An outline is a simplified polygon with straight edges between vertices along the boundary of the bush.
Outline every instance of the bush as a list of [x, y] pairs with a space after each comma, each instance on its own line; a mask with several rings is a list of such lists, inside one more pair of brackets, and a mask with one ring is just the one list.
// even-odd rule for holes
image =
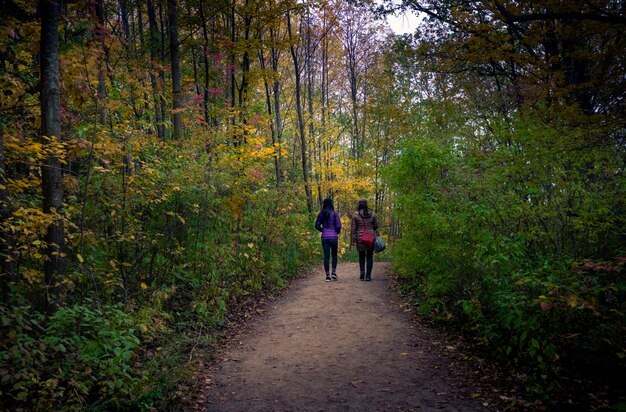
[[403, 232], [393, 251], [395, 271], [404, 282], [403, 288], [413, 292], [421, 312], [459, 327], [511, 370], [524, 377], [534, 393], [548, 400], [570, 385], [570, 380], [603, 380], [610, 385], [624, 372], [625, 300], [626, 282], [622, 255], [626, 249], [622, 230], [625, 218], [623, 204], [625, 188], [622, 184], [623, 159], [616, 147], [600, 146], [578, 151], [586, 131], [573, 127], [565, 133], [536, 123], [532, 113], [521, 113], [506, 121], [490, 117], [490, 133], [480, 133], [466, 130], [472, 122], [458, 121], [465, 115], [457, 112], [447, 118], [450, 130], [426, 123], [426, 134], [407, 137], [401, 144], [398, 158], [386, 173], [398, 195], [397, 212], [402, 222]]
[[0, 311], [3, 328], [0, 350], [1, 395], [6, 407], [40, 410], [58, 409], [81, 410], [94, 403], [106, 409], [132, 405], [141, 397], [141, 384], [144, 377], [134, 369], [135, 354], [140, 342], [130, 317], [119, 305], [105, 306], [100, 309], [93, 309], [82, 305], [60, 308], [49, 318], [27, 306], [10, 306], [2, 305]]

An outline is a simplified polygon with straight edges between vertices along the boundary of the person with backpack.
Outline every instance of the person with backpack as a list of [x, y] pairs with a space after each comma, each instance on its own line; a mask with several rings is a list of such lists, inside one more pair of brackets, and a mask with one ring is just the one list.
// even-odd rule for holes
[[371, 277], [373, 266], [373, 256], [374, 250], [375, 232], [378, 228], [378, 223], [376, 219], [376, 214], [369, 208], [366, 200], [359, 200], [357, 209], [352, 216], [351, 227], [351, 246], [355, 244], [359, 254], [360, 280], [371, 281]]
[[[337, 266], [338, 236], [341, 230], [341, 222], [339, 214], [334, 209], [332, 198], [326, 198], [323, 202], [323, 206], [317, 217], [315, 224], [315, 228], [321, 232], [321, 240], [324, 256], [324, 267], [326, 275], [326, 281], [335, 280], [339, 280], [336, 271]], [[332, 255], [332, 272], [329, 271], [330, 256]]]

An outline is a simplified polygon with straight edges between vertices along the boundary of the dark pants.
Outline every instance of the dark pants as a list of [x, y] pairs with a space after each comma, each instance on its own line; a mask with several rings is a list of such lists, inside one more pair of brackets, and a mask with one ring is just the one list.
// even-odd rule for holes
[[[361, 274], [365, 274], [367, 278], [370, 278], [371, 276], [373, 265], [373, 250], [367, 250], [365, 251], [359, 251], [359, 262], [360, 270]], [[365, 263], [367, 259], [367, 264]]]
[[326, 274], [329, 274], [329, 264], [331, 253], [332, 255], [332, 273], [336, 273], [337, 261], [338, 239], [322, 239], [322, 244], [324, 256], [324, 267]]

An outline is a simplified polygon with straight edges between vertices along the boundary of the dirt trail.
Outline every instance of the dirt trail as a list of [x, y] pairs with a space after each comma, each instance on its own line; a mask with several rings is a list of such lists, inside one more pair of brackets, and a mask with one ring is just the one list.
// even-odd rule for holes
[[254, 319], [247, 330], [230, 341], [208, 374], [212, 383], [206, 398], [209, 403], [204, 410], [213, 411], [487, 411], [478, 400], [471, 399], [461, 388], [446, 364], [430, 347], [435, 332], [416, 323], [401, 307], [401, 299], [390, 286], [389, 265], [376, 262], [371, 282], [359, 281], [357, 263], [341, 263], [338, 268], [339, 281], [325, 283], [322, 269], [294, 282], [290, 290], [271, 304], [266, 313]]

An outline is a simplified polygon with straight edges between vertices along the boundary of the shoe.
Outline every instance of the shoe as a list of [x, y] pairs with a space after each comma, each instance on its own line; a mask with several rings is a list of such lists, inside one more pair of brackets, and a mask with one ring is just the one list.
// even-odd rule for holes
[[365, 280], [365, 274], [363, 273], [361, 273], [359, 279], [361, 280]]
[[327, 275], [325, 280], [327, 281], [325, 282], [330, 282], [331, 281], [331, 277], [328, 275]]
[[367, 275], [365, 278], [365, 281], [371, 281], [371, 276]]
[[331, 278], [333, 281], [337, 281], [338, 279], [338, 277], [336, 273], [332, 273]]

